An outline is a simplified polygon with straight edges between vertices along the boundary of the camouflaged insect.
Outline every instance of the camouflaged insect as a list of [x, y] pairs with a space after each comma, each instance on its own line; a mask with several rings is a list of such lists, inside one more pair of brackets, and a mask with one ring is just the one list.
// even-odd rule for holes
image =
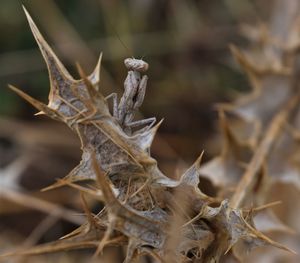
[[[105, 98], [101, 93], [100, 72], [101, 55], [93, 74], [87, 76], [79, 66], [80, 80], [75, 80], [64, 67], [42, 36], [27, 11], [25, 11], [31, 29], [48, 67], [51, 86], [48, 105], [43, 104], [19, 90], [11, 86], [12, 89], [43, 113], [56, 120], [66, 123], [80, 137], [82, 152], [82, 161], [64, 178], [47, 189], [68, 185], [94, 197], [105, 205], [105, 209], [93, 216], [85, 203], [84, 207], [87, 218], [87, 222], [60, 240], [49, 244], [42, 245], [23, 251], [18, 251], [15, 255], [30, 255], [72, 249], [91, 247], [97, 248], [94, 256], [98, 256], [105, 246], [116, 245], [127, 246], [125, 262], [131, 262], [141, 255], [148, 254], [159, 262], [218, 262], [222, 255], [240, 240], [247, 242], [249, 248], [269, 244], [286, 249], [258, 232], [245, 218], [242, 210], [229, 208], [227, 200], [220, 202], [203, 194], [198, 187], [201, 155], [196, 161], [178, 180], [171, 179], [162, 173], [158, 167], [157, 162], [150, 154], [150, 147], [161, 121], [152, 128], [155, 118], [134, 121], [134, 115], [143, 102], [147, 83], [147, 76], [142, 76], [148, 68], [148, 64], [140, 60], [126, 59], [125, 64], [129, 71], [124, 84], [124, 93], [119, 103], [115, 94]], [[113, 110], [109, 109], [107, 100], [114, 97]], [[80, 181], [89, 181], [92, 187], [81, 185]], [[211, 207], [212, 201], [220, 206]]]

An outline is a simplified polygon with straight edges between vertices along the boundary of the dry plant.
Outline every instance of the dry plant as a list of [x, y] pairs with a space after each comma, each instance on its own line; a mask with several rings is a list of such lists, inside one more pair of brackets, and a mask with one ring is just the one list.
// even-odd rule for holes
[[[257, 27], [243, 27], [244, 33], [254, 42], [253, 49], [242, 51], [232, 45], [231, 49], [236, 59], [247, 74], [254, 91], [229, 105], [219, 105], [220, 119], [224, 140], [223, 150], [221, 155], [200, 167], [201, 155], [191, 167], [178, 179], [171, 179], [162, 173], [150, 152], [150, 147], [161, 122], [154, 125], [155, 118], [133, 121], [134, 115], [143, 102], [148, 78], [144, 74], [149, 64], [139, 60], [131, 59], [124, 61], [129, 72], [123, 86], [125, 90], [119, 102], [115, 93], [105, 98], [101, 92], [100, 73], [101, 56], [93, 73], [87, 76], [79, 65], [80, 80], [75, 80], [64, 67], [42, 36], [27, 11], [25, 11], [31, 29], [48, 67], [51, 86], [48, 106], [36, 100], [15, 87], [10, 88], [38, 109], [40, 113], [68, 125], [80, 139], [83, 159], [67, 176], [44, 190], [49, 190], [66, 185], [79, 190], [86, 218], [86, 222], [69, 234], [57, 241], [4, 255], [3, 257], [40, 254], [71, 249], [95, 247], [94, 260], [100, 259], [104, 248], [111, 246], [126, 247], [125, 262], [132, 262], [146, 255], [156, 262], [197, 262], [242, 261], [250, 249], [269, 245], [288, 251], [291, 255], [294, 251], [262, 234], [274, 231], [291, 232], [276, 216], [270, 208], [279, 202], [267, 203], [276, 184], [292, 184], [299, 190], [299, 174], [297, 166], [299, 126], [298, 106], [299, 102], [297, 53], [300, 45], [297, 11], [299, 4], [295, 1], [280, 1], [269, 28], [263, 24]], [[208, 178], [218, 190], [216, 197], [209, 197], [199, 189], [200, 176]], [[103, 208], [95, 214], [91, 212], [86, 199], [87, 194], [102, 204]], [[108, 104], [108, 99], [113, 99], [112, 110]], [[227, 119], [228, 113], [238, 118]]]

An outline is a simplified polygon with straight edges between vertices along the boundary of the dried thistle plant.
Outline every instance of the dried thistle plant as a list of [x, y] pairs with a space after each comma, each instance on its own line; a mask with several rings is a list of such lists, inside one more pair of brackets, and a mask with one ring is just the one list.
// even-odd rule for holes
[[[42, 36], [27, 11], [25, 11], [31, 29], [48, 67], [51, 86], [48, 106], [38, 101], [13, 86], [9, 87], [38, 109], [41, 113], [66, 124], [81, 138], [82, 160], [66, 177], [48, 188], [48, 190], [65, 185], [78, 189], [81, 194], [87, 221], [74, 231], [55, 242], [34, 247], [25, 251], [19, 251], [9, 255], [31, 255], [71, 249], [75, 249], [91, 247], [95, 248], [95, 257], [99, 257], [105, 246], [127, 246], [125, 262], [131, 262], [146, 254], [159, 262], [219, 262], [225, 255], [240, 258], [241, 254], [255, 247], [270, 245], [286, 250], [290, 250], [267, 237], [255, 228], [253, 221], [254, 215], [269, 206], [249, 209], [243, 209], [246, 199], [252, 195], [256, 206], [262, 206], [266, 200], [261, 190], [257, 195], [255, 186], [259, 177], [263, 180], [270, 150], [291, 113], [295, 110], [299, 97], [292, 85], [285, 99], [271, 108], [272, 112], [279, 111], [274, 116], [269, 112], [262, 116], [268, 120], [270, 115], [274, 118], [266, 125], [255, 114], [256, 127], [249, 141], [240, 141], [229, 127], [224, 112], [228, 110], [249, 113], [243, 107], [255, 102], [259, 96], [231, 106], [222, 108], [220, 115], [226, 138], [222, 156], [200, 168], [201, 155], [196, 161], [178, 180], [170, 179], [159, 170], [157, 162], [150, 154], [150, 147], [161, 121], [154, 126], [155, 118], [133, 121], [135, 112], [142, 104], [146, 89], [147, 77], [142, 75], [149, 65], [139, 60], [126, 60], [125, 63], [129, 71], [124, 84], [124, 93], [119, 103], [115, 94], [105, 97], [101, 94], [100, 71], [101, 56], [93, 73], [87, 76], [78, 65], [81, 80], [75, 80], [64, 67]], [[291, 75], [295, 75], [291, 59], [286, 66], [283, 56], [273, 57], [269, 60], [263, 60], [264, 64], [250, 62], [246, 55], [233, 48], [234, 53], [245, 68], [255, 86], [261, 81], [258, 77], [263, 77], [263, 83], [273, 88], [278, 79], [289, 82]], [[206, 195], [198, 188], [200, 174], [205, 174], [220, 189], [219, 196], [215, 198]], [[103, 209], [95, 214], [90, 213], [84, 195], [90, 195], [104, 205]], [[284, 52], [290, 53], [295, 47], [276, 45], [269, 39], [262, 44]], [[113, 110], [109, 108], [107, 100], [113, 97]], [[236, 187], [233, 195], [225, 191], [229, 187]], [[256, 64], [263, 65], [257, 70]]]

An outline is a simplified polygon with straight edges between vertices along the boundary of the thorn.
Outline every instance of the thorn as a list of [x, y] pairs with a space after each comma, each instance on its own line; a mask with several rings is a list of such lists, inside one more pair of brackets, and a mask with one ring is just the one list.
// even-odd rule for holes
[[50, 117], [56, 120], [61, 121], [63, 120], [63, 117], [56, 111], [50, 108], [45, 104], [35, 99], [19, 89], [14, 86], [9, 84], [8, 87], [13, 91], [19, 95], [21, 97], [28, 102], [33, 106]]
[[64, 179], [58, 179], [56, 183], [55, 181], [55, 183], [51, 185], [41, 189], [41, 190], [39, 191], [44, 192], [55, 189], [61, 187], [68, 185], [69, 182], [65, 180], [67, 179], [62, 180]]
[[81, 202], [82, 200], [82, 206], [85, 213], [88, 221], [89, 229], [91, 229], [91, 228], [96, 226], [96, 224], [97, 224], [93, 214], [91, 212], [89, 208], [83, 192], [80, 192]]
[[45, 115], [45, 112], [41, 111], [40, 111], [36, 113], [35, 112], [34, 116]]
[[102, 51], [99, 56], [98, 61], [94, 70], [89, 76], [88, 78], [93, 84], [96, 90], [99, 91], [100, 76], [100, 72], [102, 59]]

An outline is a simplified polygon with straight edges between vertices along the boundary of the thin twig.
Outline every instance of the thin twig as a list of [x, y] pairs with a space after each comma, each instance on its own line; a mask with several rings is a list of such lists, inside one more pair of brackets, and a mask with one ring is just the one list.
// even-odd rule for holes
[[76, 216], [77, 212], [69, 209], [63, 208], [58, 205], [49, 202], [41, 199], [36, 198], [27, 194], [10, 190], [8, 189], [2, 188], [0, 192], [0, 198], [4, 198], [23, 206], [43, 212], [47, 214], [50, 214], [56, 217], [59, 217], [78, 225], [82, 224], [84, 222], [84, 218], [83, 218]]
[[264, 137], [261, 142], [258, 146], [255, 153], [250, 161], [244, 174], [237, 187], [235, 192], [230, 201], [230, 206], [233, 208], [239, 208], [252, 189], [255, 184], [257, 180], [257, 176], [262, 167], [264, 162], [269, 154], [275, 142], [283, 127], [286, 120], [291, 112], [299, 102], [299, 98], [300, 94], [295, 95], [288, 101], [287, 106], [282, 109], [279, 113], [275, 115], [270, 124], [266, 132]]

